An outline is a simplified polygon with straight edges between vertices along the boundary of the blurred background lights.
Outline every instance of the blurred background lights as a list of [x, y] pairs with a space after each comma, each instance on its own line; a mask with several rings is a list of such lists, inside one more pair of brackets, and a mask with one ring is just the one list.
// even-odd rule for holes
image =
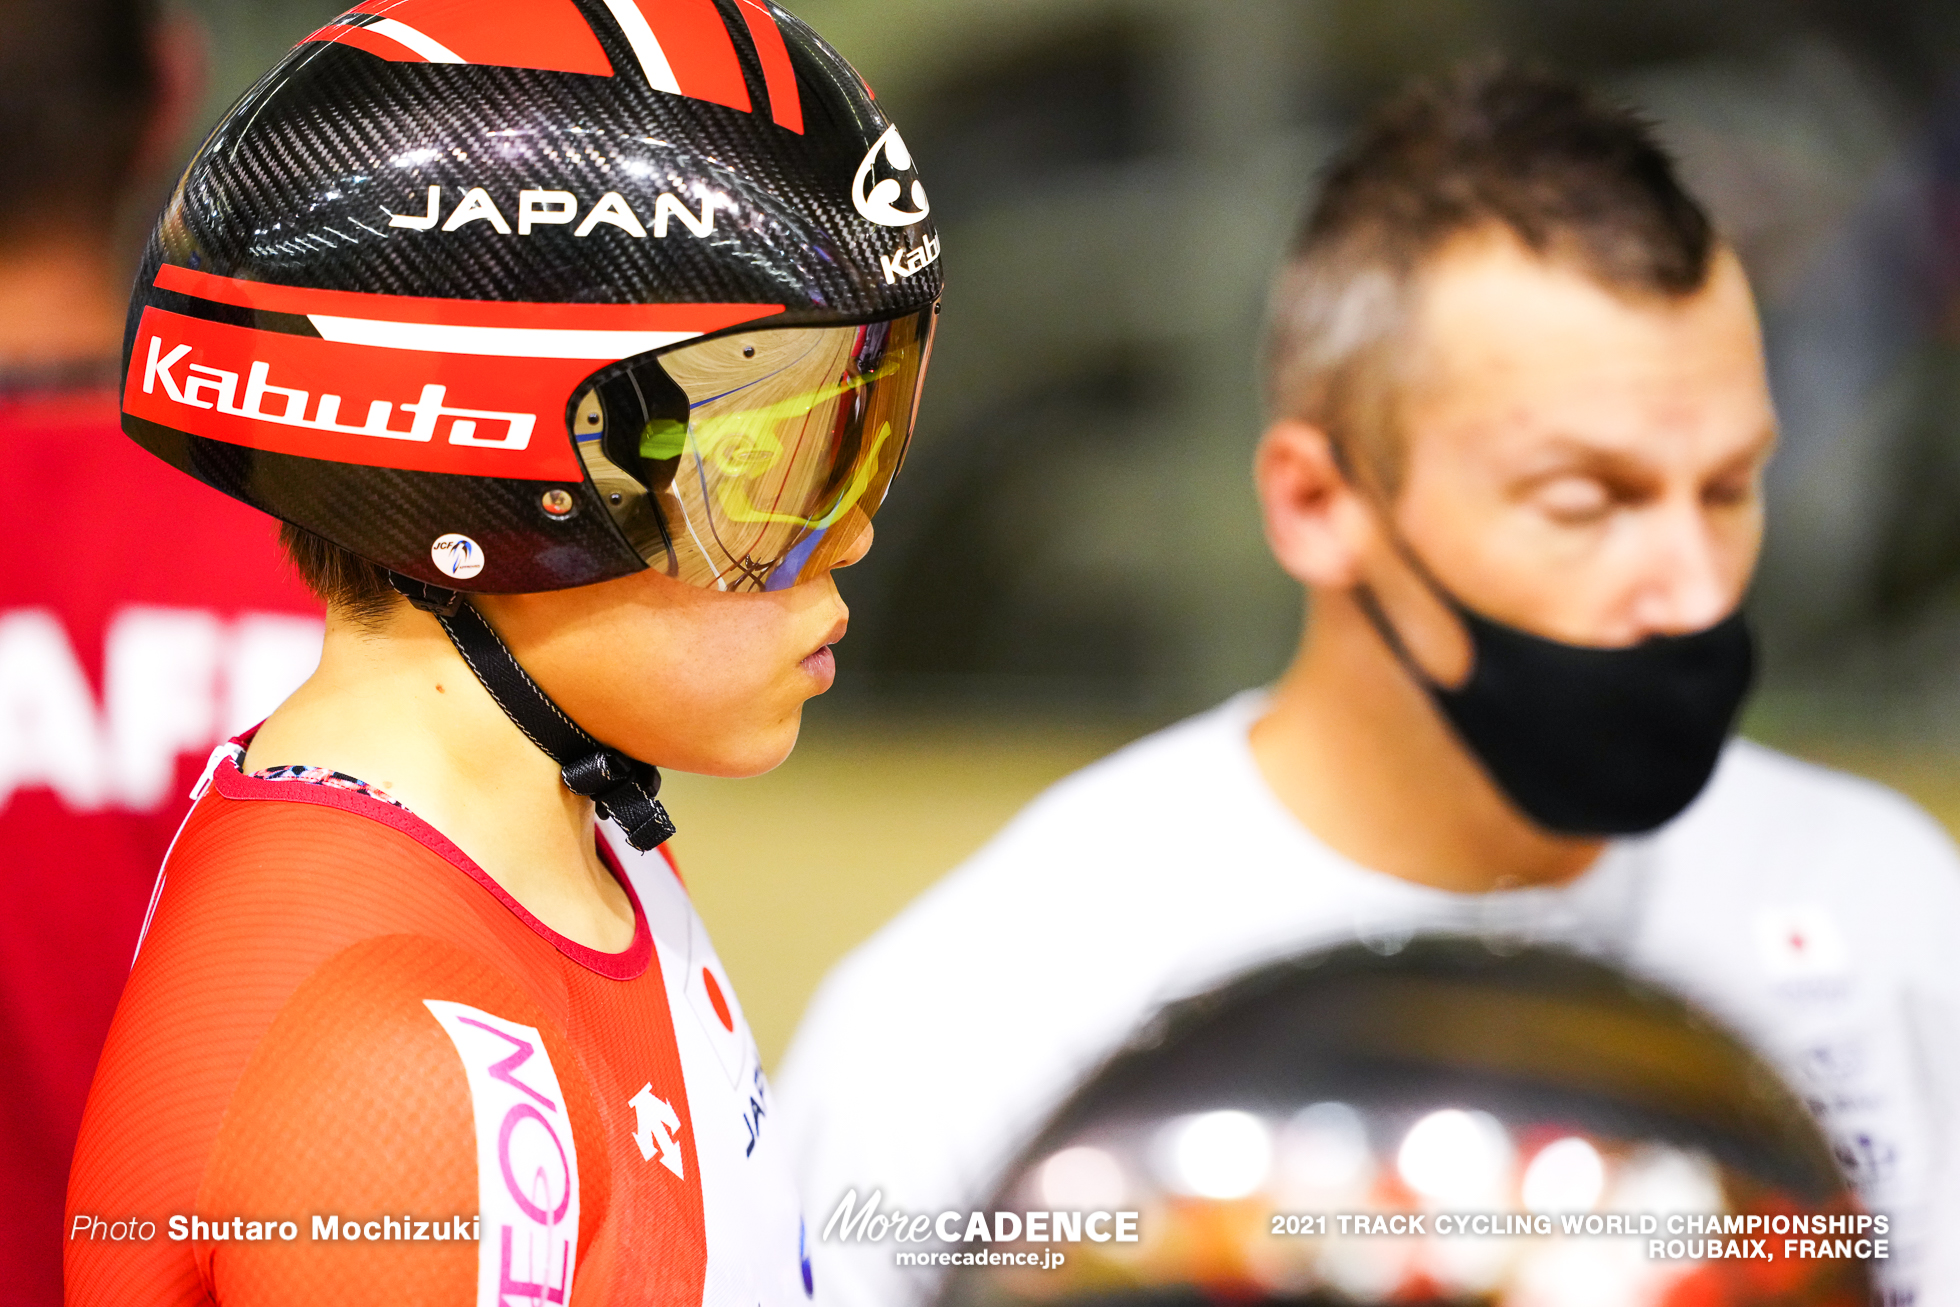
[[1354, 1108], [1342, 1102], [1313, 1103], [1297, 1112], [1286, 1125], [1280, 1137], [1281, 1170], [1290, 1186], [1312, 1191], [1342, 1192], [1364, 1184], [1372, 1177], [1374, 1161], [1363, 1120]]
[[1651, 1146], [1638, 1151], [1617, 1166], [1609, 1204], [1614, 1210], [1688, 1212], [1721, 1212], [1729, 1209], [1715, 1165], [1702, 1155], [1663, 1146]]
[[1242, 1198], [1261, 1188], [1271, 1168], [1273, 1145], [1271, 1133], [1265, 1123], [1251, 1113], [1230, 1110], [1208, 1112], [1180, 1118], [1166, 1126], [1159, 1149], [1166, 1181], [1174, 1190], [1201, 1197], [1223, 1200]]
[[1645, 1258], [1639, 1240], [1585, 1239], [1561, 1239], [1542, 1245], [1521, 1261], [1505, 1298], [1506, 1307], [1646, 1307], [1666, 1301], [1669, 1285], [1696, 1264]]
[[1417, 1271], [1422, 1245], [1418, 1240], [1392, 1236], [1336, 1236], [1327, 1239], [1314, 1269], [1323, 1283], [1342, 1298], [1357, 1304], [1378, 1303], [1392, 1300], [1401, 1286]]
[[1511, 1276], [1520, 1257], [1525, 1255], [1517, 1238], [1451, 1235], [1433, 1237], [1423, 1245], [1422, 1272], [1441, 1289], [1459, 1299], [1484, 1297], [1500, 1289]]
[[1040, 1166], [1038, 1184], [1041, 1199], [1049, 1210], [1070, 1211], [1114, 1210], [1125, 1200], [1127, 1189], [1123, 1168], [1114, 1156], [1101, 1148], [1080, 1145], [1064, 1149], [1051, 1156]]
[[1526, 1168], [1522, 1186], [1522, 1199], [1526, 1210], [1549, 1213], [1589, 1211], [1596, 1205], [1605, 1188], [1606, 1174], [1604, 1162], [1592, 1144], [1580, 1137], [1571, 1136], [1555, 1141], [1539, 1151]]
[[1403, 1181], [1423, 1196], [1444, 1203], [1488, 1202], [1501, 1198], [1512, 1160], [1512, 1146], [1501, 1124], [1487, 1113], [1445, 1108], [1423, 1117], [1407, 1132], [1399, 1151], [1397, 1165]]

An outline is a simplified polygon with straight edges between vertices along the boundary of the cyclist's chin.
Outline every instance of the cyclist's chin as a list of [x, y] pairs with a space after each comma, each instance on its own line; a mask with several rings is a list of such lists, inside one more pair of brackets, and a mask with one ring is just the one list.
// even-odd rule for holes
[[785, 696], [769, 707], [755, 700], [740, 709], [730, 708], [716, 714], [714, 723], [702, 722], [696, 730], [676, 731], [670, 721], [650, 730], [635, 744], [619, 743], [626, 751], [668, 769], [724, 778], [741, 778], [759, 775], [775, 768], [789, 756], [800, 734], [804, 696]]

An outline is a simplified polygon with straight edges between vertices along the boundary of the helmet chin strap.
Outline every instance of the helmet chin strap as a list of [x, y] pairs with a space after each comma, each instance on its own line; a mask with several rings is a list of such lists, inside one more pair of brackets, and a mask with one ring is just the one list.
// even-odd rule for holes
[[615, 821], [635, 850], [652, 850], [676, 833], [670, 817], [657, 797], [661, 779], [656, 768], [599, 743], [569, 718], [526, 673], [487, 621], [460, 593], [390, 573], [390, 583], [416, 607], [435, 616], [474, 675], [520, 731], [560, 767], [563, 783], [573, 792], [592, 799], [599, 816]]

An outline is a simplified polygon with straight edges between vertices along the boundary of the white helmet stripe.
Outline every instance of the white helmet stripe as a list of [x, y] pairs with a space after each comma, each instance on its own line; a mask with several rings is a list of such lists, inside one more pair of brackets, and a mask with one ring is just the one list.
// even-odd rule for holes
[[605, 0], [607, 7], [620, 25], [633, 48], [648, 82], [654, 89], [677, 95], [683, 94], [663, 48], [634, 0]]
[[325, 340], [342, 343], [441, 353], [615, 361], [694, 338], [701, 333], [687, 330], [598, 330], [496, 327], [403, 322], [312, 314], [307, 317]]
[[383, 18], [364, 26], [368, 30], [387, 37], [415, 52], [431, 63], [464, 64], [469, 62], [437, 41], [416, 29], [395, 19]]

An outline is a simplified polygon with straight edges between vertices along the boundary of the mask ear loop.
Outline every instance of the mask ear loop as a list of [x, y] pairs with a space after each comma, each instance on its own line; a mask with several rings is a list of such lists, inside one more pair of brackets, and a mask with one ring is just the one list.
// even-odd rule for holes
[[1355, 585], [1353, 592], [1355, 601], [1366, 619], [1398, 662], [1418, 685], [1430, 691], [1439, 690], [1443, 688], [1421, 667], [1387, 617], [1371, 587], [1363, 583]]
[[[1370, 506], [1389, 544], [1427, 590], [1467, 627], [1471, 613], [1438, 579], [1397, 528], [1390, 509], [1372, 477], [1360, 477], [1343, 441], [1328, 433], [1330, 453], [1336, 467], [1351, 488]], [[1353, 587], [1354, 598], [1363, 615], [1399, 663], [1418, 685], [1433, 693], [1447, 690], [1424, 670], [1386, 614], [1373, 588], [1363, 580]]]

